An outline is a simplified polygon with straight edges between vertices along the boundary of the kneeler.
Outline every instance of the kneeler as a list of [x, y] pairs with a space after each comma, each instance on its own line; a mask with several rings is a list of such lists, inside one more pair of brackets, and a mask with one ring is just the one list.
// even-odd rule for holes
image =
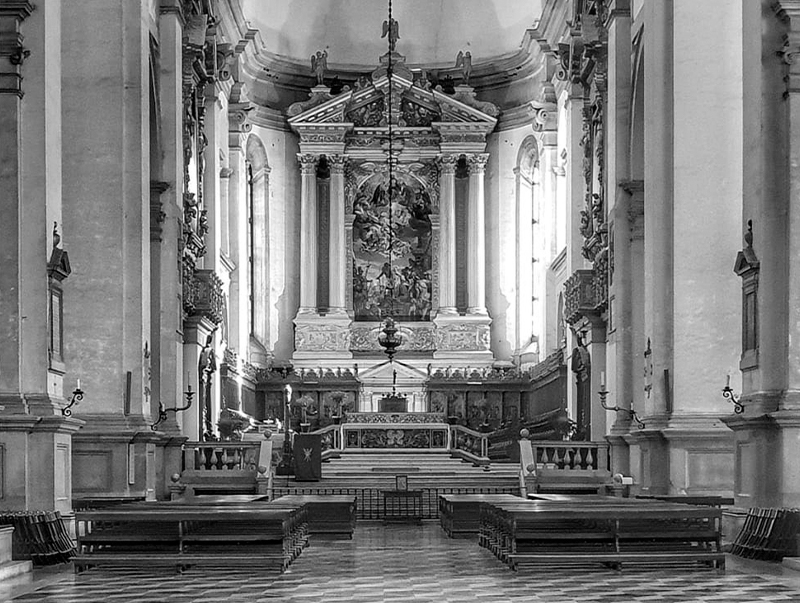
[[316, 434], [296, 434], [294, 438], [293, 453], [294, 463], [295, 481], [319, 481], [322, 473], [321, 446], [321, 436]]

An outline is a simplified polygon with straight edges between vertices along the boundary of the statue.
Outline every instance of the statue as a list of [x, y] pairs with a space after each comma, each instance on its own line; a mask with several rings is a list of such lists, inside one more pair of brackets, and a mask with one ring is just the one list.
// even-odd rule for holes
[[212, 387], [212, 382], [213, 374], [217, 368], [215, 352], [213, 346], [213, 332], [207, 336], [206, 342], [199, 356], [198, 369], [198, 373], [200, 377], [202, 402], [201, 410], [202, 414], [203, 441], [210, 441], [215, 439], [213, 429], [211, 411]]
[[472, 69], [472, 63], [471, 52], [467, 51], [466, 53], [459, 51], [456, 61], [456, 68], [461, 68], [464, 85], [469, 85], [469, 81]]
[[396, 43], [399, 38], [399, 24], [393, 17], [389, 20], [382, 23], [382, 33], [381, 38], [388, 37], [390, 52], [395, 52]]
[[316, 54], [311, 56], [311, 67], [316, 76], [318, 86], [324, 85], [324, 75], [327, 68], [327, 58], [328, 54], [326, 50], [322, 51], [317, 51]]

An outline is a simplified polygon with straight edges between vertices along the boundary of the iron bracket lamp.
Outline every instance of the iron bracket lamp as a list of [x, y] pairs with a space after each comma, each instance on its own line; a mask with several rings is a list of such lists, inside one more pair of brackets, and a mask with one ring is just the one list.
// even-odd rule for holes
[[606, 404], [606, 398], [609, 392], [606, 389], [604, 385], [601, 385], [601, 390], [597, 391], [600, 397], [600, 404], [602, 408], [608, 411], [621, 412], [625, 412], [629, 414], [630, 419], [636, 422], [639, 429], [644, 429], [647, 425], [638, 416], [633, 407], [629, 408], [625, 408], [617, 406], [610, 406]]
[[722, 396], [734, 405], [734, 414], [742, 414], [745, 409], [744, 405], [740, 401], [740, 397], [735, 394], [730, 386], [730, 377], [729, 375], [726, 384], [722, 390]]
[[167, 420], [169, 412], [173, 412], [176, 416], [178, 412], [182, 412], [188, 410], [192, 405], [195, 392], [192, 391], [191, 384], [188, 384], [187, 390], [184, 394], [186, 398], [186, 403], [184, 406], [172, 408], [165, 408], [160, 400], [159, 402], [158, 419], [155, 423], [151, 425], [151, 430], [156, 431], [159, 425], [163, 422]]
[[61, 410], [62, 415], [68, 417], [72, 415], [71, 407], [84, 399], [84, 393], [79, 384], [72, 393], [71, 397], [69, 400], [69, 404], [62, 409]]

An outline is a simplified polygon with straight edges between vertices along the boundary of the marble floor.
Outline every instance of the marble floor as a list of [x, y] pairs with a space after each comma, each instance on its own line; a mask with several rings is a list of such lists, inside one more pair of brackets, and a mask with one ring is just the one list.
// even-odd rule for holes
[[420, 525], [359, 524], [353, 540], [314, 540], [286, 573], [274, 579], [252, 572], [190, 571], [180, 575], [163, 571], [91, 571], [75, 576], [69, 567], [37, 569], [32, 576], [0, 585], [0, 603], [175, 603], [342, 602], [377, 603], [381, 602], [496, 603], [523, 601], [534, 603], [576, 603], [701, 602], [736, 603], [774, 601], [800, 602], [800, 574], [775, 564], [744, 561], [730, 556], [726, 572], [702, 571], [574, 571], [538, 573], [532, 570], [513, 572], [470, 539], [448, 539], [436, 522], [426, 522]]

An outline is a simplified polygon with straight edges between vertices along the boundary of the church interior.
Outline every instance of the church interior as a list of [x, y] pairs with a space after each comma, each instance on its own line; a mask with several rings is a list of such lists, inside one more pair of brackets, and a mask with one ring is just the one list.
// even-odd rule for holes
[[800, 150], [800, 0], [80, 0], [0, 0], [0, 195], [6, 218], [0, 228], [0, 388], [0, 602], [155, 601], [800, 601]]

